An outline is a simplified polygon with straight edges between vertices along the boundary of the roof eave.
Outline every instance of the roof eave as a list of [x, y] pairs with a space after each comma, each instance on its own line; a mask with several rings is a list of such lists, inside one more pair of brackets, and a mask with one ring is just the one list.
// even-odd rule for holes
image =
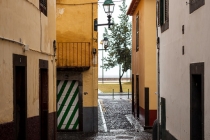
[[132, 16], [134, 13], [140, 1], [141, 0], [132, 0], [132, 1], [128, 9], [127, 14], [128, 15]]

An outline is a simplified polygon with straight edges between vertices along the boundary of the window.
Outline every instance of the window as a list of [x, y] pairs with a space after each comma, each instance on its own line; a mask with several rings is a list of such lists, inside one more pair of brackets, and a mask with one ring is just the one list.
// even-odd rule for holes
[[136, 53], [139, 49], [139, 13], [137, 13], [136, 18]]
[[40, 10], [43, 14], [47, 16], [47, 0], [39, 0], [39, 4]]
[[190, 15], [192, 13], [199, 8], [205, 4], [205, 0], [190, 0], [189, 7], [190, 5]]
[[169, 0], [159, 0], [158, 5], [158, 24], [161, 28], [161, 32], [163, 32], [169, 28]]

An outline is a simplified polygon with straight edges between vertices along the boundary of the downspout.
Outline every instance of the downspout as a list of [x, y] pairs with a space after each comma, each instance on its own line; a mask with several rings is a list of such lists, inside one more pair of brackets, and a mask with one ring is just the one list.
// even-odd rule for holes
[[[56, 52], [54, 49], [53, 64], [53, 88], [54, 102], [53, 100], [54, 104], [54, 108], [53, 106], [55, 112], [54, 117], [54, 129], [55, 133], [54, 136], [54, 140], [58, 139], [57, 138], [57, 132], [56, 134], [57, 130], [57, 112], [56, 114], [57, 110], [57, 98], [56, 100], [57, 96], [57, 85], [56, 87], [57, 83], [57, 79], [56, 81], [57, 77], [57, 74], [56, 69], [57, 71], [56, 64]], [[56, 43], [55, 45], [57, 45]]]
[[42, 24], [41, 17], [42, 19], [41, 14], [41, 10], [40, 12], [40, 52], [42, 52]]
[[157, 46], [157, 72], [158, 76], [157, 79], [158, 77], [157, 81], [158, 87], [157, 97], [158, 95], [157, 100], [157, 107], [158, 105], [157, 110], [157, 124], [158, 122], [157, 127], [157, 140], [160, 140], [160, 43], [158, 35], [158, 19], [157, 21], [158, 17], [158, 13], [159, 11], [157, 10], [158, 0], [156, 0], [156, 30]]
[[[95, 116], [94, 117], [95, 114], [94, 107], [94, 103], [95, 95], [94, 97], [95, 92], [94, 87], [94, 76], [95, 78], [94, 71], [95, 57], [95, 55], [96, 54], [92, 53], [93, 57], [93, 61], [91, 62], [93, 62], [92, 73], [93, 74], [92, 79], [92, 85], [93, 99], [93, 116], [94, 118]], [[94, 44], [93, 46], [94, 41], [93, 40], [94, 36], [93, 29], [94, 31], [93, 27], [93, 23], [94, 25], [93, 20], [93, 3], [91, 4], [92, 6], [92, 17], [91, 18], [92, 22], [91, 26], [92, 24], [92, 41], [91, 39], [92, 43], [92, 50], [93, 52]], [[94, 131], [95, 119], [93, 118], [93, 131]]]

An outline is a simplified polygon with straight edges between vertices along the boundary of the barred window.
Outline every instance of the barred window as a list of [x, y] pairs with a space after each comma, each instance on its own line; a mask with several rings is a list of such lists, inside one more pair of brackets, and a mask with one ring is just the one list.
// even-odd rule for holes
[[161, 32], [163, 32], [169, 28], [169, 0], [159, 0], [158, 3], [157, 7], [158, 11], [157, 10], [158, 14], [158, 25], [161, 26]]
[[205, 0], [190, 0], [189, 7], [190, 5], [190, 14], [194, 12], [194, 11], [198, 9], [205, 4]]
[[139, 49], [139, 13], [137, 13], [136, 18], [136, 51], [140, 50]]
[[43, 14], [47, 16], [47, 0], [39, 0], [39, 4], [40, 10]]

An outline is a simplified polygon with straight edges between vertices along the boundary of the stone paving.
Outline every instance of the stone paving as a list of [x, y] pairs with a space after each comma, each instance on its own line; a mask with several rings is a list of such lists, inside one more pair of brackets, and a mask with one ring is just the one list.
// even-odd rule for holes
[[120, 94], [118, 98], [116, 95], [114, 99], [107, 97], [107, 98], [99, 96], [99, 103], [98, 112], [98, 133], [92, 133], [70, 132], [60, 132], [56, 135], [58, 135], [58, 140], [152, 140], [152, 135], [151, 130], [144, 131], [144, 129], [140, 125], [137, 119], [135, 119], [131, 113], [131, 100], [126, 96], [120, 96]]
[[112, 132], [110, 131], [115, 130], [121, 129], [124, 130], [129, 131], [134, 129], [132, 125], [129, 122], [125, 116], [132, 113], [131, 108], [131, 103], [127, 100], [121, 99], [117, 100], [103, 99], [104, 100], [100, 100], [102, 108], [108, 130], [108, 132]]

